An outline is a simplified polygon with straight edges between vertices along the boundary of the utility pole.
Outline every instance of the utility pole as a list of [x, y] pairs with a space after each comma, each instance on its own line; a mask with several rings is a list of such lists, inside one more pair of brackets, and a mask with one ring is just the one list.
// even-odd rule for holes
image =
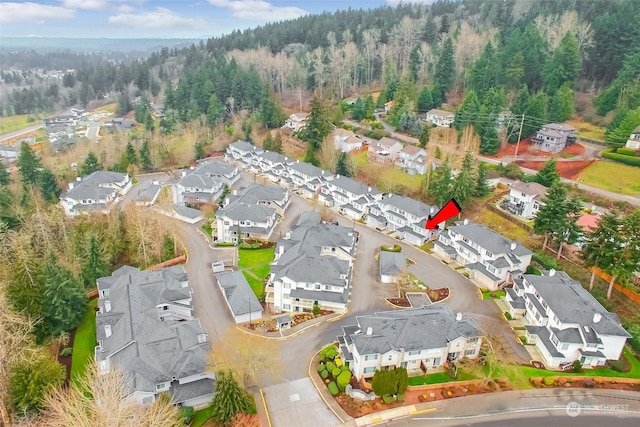
[[519, 146], [520, 141], [523, 129], [525, 115], [523, 112], [522, 117], [521, 124], [515, 150], [513, 161], [515, 163], [517, 158]]

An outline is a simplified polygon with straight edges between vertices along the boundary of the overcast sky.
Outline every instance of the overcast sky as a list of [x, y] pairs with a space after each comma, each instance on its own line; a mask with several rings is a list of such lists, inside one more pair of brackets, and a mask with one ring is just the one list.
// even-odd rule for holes
[[[224, 34], [236, 29], [244, 29], [269, 22], [295, 18], [303, 15], [349, 8], [372, 8], [387, 4], [396, 5], [402, 0], [201, 0], [68, 0], [5, 1], [0, 2], [0, 44], [2, 37], [86, 37], [109, 38], [206, 38]], [[430, 0], [414, 0], [411, 2], [424, 2]]]

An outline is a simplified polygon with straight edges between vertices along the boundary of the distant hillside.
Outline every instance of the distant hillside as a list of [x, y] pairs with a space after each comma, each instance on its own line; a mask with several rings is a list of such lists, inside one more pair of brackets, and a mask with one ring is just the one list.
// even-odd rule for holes
[[116, 39], [94, 38], [52, 38], [30, 37], [23, 38], [13, 37], [2, 37], [2, 43], [0, 46], [0, 52], [16, 52], [28, 50], [34, 50], [40, 52], [63, 51], [65, 50], [77, 52], [138, 52], [147, 54], [159, 50], [164, 47], [175, 48], [187, 47], [193, 44], [199, 43], [200, 39]]

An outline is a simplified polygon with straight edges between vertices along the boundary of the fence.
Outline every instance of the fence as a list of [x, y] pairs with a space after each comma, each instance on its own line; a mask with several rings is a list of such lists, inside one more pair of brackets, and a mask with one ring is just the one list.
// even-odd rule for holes
[[528, 225], [521, 222], [514, 218], [510, 215], [494, 206], [487, 201], [485, 203], [485, 207], [507, 220], [530, 233], [533, 233], [533, 228]]
[[364, 401], [375, 400], [376, 396], [374, 392], [368, 393], [362, 390], [357, 389], [353, 389], [351, 385], [349, 384], [348, 384], [345, 389], [346, 394], [355, 399], [363, 400]]
[[[624, 295], [635, 303], [640, 305], [640, 295], [632, 290], [621, 285], [617, 283], [614, 283], [613, 288]], [[592, 267], [591, 269], [595, 268], [597, 277], [598, 276], [609, 283], [611, 279], [611, 276], [600, 269], [596, 267]]]

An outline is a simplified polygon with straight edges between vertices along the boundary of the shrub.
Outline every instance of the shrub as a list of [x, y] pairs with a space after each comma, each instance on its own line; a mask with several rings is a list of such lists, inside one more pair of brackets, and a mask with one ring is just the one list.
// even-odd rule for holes
[[[326, 380], [325, 378], [325, 384], [329, 384], [331, 381], [331, 380], [327, 378]], [[328, 373], [327, 374], [328, 376]]]
[[625, 372], [629, 371], [629, 368], [625, 362], [626, 361], [620, 360], [610, 360], [609, 363], [611, 369], [617, 372]]
[[328, 361], [325, 366], [328, 371], [331, 372], [336, 368], [335, 364], [331, 361]]
[[195, 411], [193, 407], [189, 406], [181, 406], [179, 409], [179, 413], [184, 425], [189, 425], [191, 422], [195, 414]]
[[634, 157], [622, 154], [614, 153], [609, 150], [605, 150], [602, 154], [602, 157], [619, 162], [625, 164], [633, 166], [640, 166], [640, 157]]
[[573, 371], [576, 373], [577, 373], [581, 372], [582, 368], [582, 364], [579, 359], [578, 361], [577, 359], [573, 362], [572, 367]]
[[553, 377], [545, 377], [543, 381], [545, 386], [551, 386], [553, 385], [555, 381]]
[[637, 156], [637, 154], [636, 150], [623, 147], [621, 147], [616, 150], [616, 152], [619, 154], [629, 156], [633, 156], [633, 157]]
[[329, 392], [334, 396], [336, 396], [339, 392], [338, 388], [335, 382], [331, 381], [328, 385]]
[[334, 360], [334, 364], [339, 368], [343, 366], [343, 362], [341, 358], [340, 357], [336, 357]]
[[508, 320], [513, 320], [513, 318], [509, 312], [507, 310], [504, 314], [505, 318]]
[[532, 260], [536, 262], [546, 269], [550, 269], [561, 270], [557, 262], [554, 258], [544, 254], [537, 252], [532, 255]]
[[346, 371], [350, 372], [349, 366], [345, 365], [344, 364], [341, 368], [342, 371]]
[[332, 345], [325, 347], [321, 352], [321, 358], [324, 360], [334, 360], [337, 355], [337, 348], [333, 345]]
[[66, 347], [60, 352], [60, 356], [68, 356], [72, 354], [73, 349], [70, 347]]
[[394, 252], [401, 252], [402, 249], [400, 245], [396, 244], [392, 247], [390, 247], [383, 245], [381, 247], [381, 251]]
[[338, 388], [342, 391], [344, 391], [346, 387], [349, 383], [351, 379], [351, 373], [347, 371], [341, 371], [337, 377], [336, 378], [336, 382], [338, 386]]
[[341, 369], [336, 367], [331, 372], [332, 377], [335, 379], [337, 379], [337, 378], [341, 373], [342, 372]]
[[314, 305], [313, 306], [313, 314], [317, 316], [318, 315], [320, 314], [320, 307], [316, 304]]
[[317, 371], [319, 372], [323, 372], [321, 371], [325, 370], [325, 365], [322, 363], [320, 363], [317, 367]]
[[326, 369], [321, 372], [321, 376], [323, 379], [327, 379], [329, 375], [329, 373]]
[[584, 387], [587, 388], [595, 388], [596, 384], [596, 382], [592, 380], [588, 380], [584, 381]]
[[541, 275], [541, 274], [540, 270], [531, 265], [529, 265], [526, 270], [526, 274], [528, 274]]
[[405, 401], [404, 400], [404, 393], [399, 393], [397, 396], [397, 400], [401, 402]]
[[382, 401], [386, 404], [390, 404], [394, 402], [396, 400], [390, 395], [386, 395], [382, 396]]

